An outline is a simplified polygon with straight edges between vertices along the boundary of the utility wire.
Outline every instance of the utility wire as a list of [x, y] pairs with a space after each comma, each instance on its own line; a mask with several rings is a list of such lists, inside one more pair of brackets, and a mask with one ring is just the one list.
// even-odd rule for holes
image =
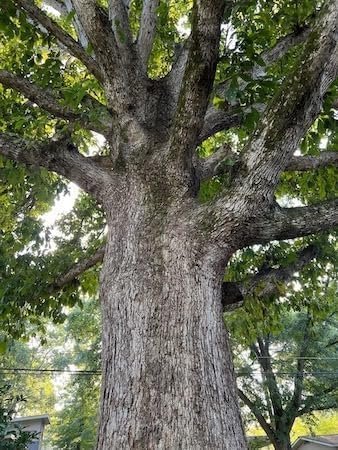
[[[101, 375], [101, 371], [94, 370], [90, 370], [52, 369], [39, 369], [17, 368], [0, 368], [0, 374], [17, 375], [31, 375], [52, 374], [57, 373], [59, 374], [91, 376], [94, 375]], [[315, 371], [306, 371], [302, 372], [298, 371], [274, 371], [264, 372], [265, 374], [269, 373], [278, 376], [285, 375], [289, 375], [294, 376], [298, 374], [302, 374], [305, 376], [338, 376], [338, 371], [323, 371], [317, 370]], [[260, 370], [254, 370], [249, 373], [245, 371], [238, 371], [236, 374], [238, 377], [249, 376], [257, 374], [259, 375], [261, 374]]]
[[47, 373], [45, 374], [51, 373], [55, 373], [75, 375], [79, 374], [80, 375], [100, 375], [102, 371], [90, 370], [83, 370], [61, 369], [42, 369], [20, 368], [11, 368], [3, 367], [5, 368], [0, 368], [0, 373], [19, 373], [34, 374]]
[[[284, 359], [281, 359], [281, 362], [284, 362], [290, 360], [338, 360], [338, 357], [307, 357], [296, 356], [292, 357], [288, 357]], [[263, 359], [277, 359], [277, 357], [271, 356], [258, 356], [254, 358], [258, 360]]]

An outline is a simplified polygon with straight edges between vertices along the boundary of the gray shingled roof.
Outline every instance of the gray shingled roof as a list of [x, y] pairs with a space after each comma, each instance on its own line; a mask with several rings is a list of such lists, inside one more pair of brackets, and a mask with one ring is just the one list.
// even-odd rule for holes
[[338, 434], [331, 434], [333, 435], [312, 436], [303, 436], [298, 438], [295, 442], [292, 447], [295, 450], [304, 442], [315, 442], [313, 443], [323, 444], [324, 447], [333, 448], [338, 448]]

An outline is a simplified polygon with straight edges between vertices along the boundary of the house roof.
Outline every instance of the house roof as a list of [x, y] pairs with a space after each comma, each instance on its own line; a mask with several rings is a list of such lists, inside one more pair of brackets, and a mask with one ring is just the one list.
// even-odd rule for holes
[[334, 448], [338, 448], [338, 434], [333, 434], [331, 435], [313, 436], [303, 436], [298, 438], [295, 442], [292, 447], [293, 450], [297, 450], [303, 442], [311, 442], [323, 445], [323, 447]]
[[12, 422], [21, 422], [19, 423], [26, 422], [34, 422], [38, 421], [43, 423], [44, 425], [49, 424], [50, 424], [50, 422], [48, 414], [43, 414], [45, 415], [28, 416], [20, 417], [16, 417], [12, 419]]

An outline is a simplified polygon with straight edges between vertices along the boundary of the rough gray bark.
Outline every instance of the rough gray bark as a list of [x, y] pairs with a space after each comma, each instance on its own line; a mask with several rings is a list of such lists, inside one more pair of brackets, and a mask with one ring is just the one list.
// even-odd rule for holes
[[[242, 115], [234, 111], [207, 110], [214, 83], [222, 18], [224, 6], [228, 14], [234, 3], [230, 1], [194, 1], [191, 35], [172, 73], [160, 80], [151, 80], [145, 72], [145, 63], [150, 51], [150, 38], [141, 50], [129, 34], [128, 1], [110, 0], [108, 12], [92, 0], [73, 0], [78, 22], [93, 48], [95, 60], [87, 54], [84, 48], [29, 0], [16, 0], [16, 4], [57, 38], [102, 83], [112, 121], [105, 133], [110, 147], [110, 156], [83, 157], [69, 139], [44, 142], [29, 142], [7, 133], [0, 133], [0, 154], [28, 165], [43, 166], [74, 181], [102, 204], [107, 215], [108, 237], [101, 278], [101, 295], [103, 322], [103, 377], [100, 427], [97, 449], [245, 449], [246, 445], [238, 408], [231, 356], [222, 319], [222, 275], [227, 261], [236, 250], [250, 244], [297, 237], [328, 229], [338, 224], [336, 201], [300, 208], [282, 209], [275, 204], [273, 195], [281, 173], [294, 163], [293, 156], [299, 142], [320, 111], [324, 94], [337, 76], [337, 34], [338, 0], [328, 0], [308, 39], [301, 64], [283, 85], [271, 105], [267, 105], [261, 121], [243, 154], [239, 158], [228, 189], [208, 204], [199, 204], [197, 194], [201, 180], [213, 174], [226, 154], [221, 152], [205, 162], [197, 161], [196, 146], [224, 126], [238, 126]], [[11, 77], [11, 87], [34, 97], [41, 107], [63, 115], [68, 114], [52, 98], [49, 103], [26, 82], [16, 85]], [[78, 263], [67, 279], [73, 279], [89, 265]], [[153, 22], [143, 25], [153, 36]], [[89, 262], [93, 264], [101, 258], [101, 253]], [[274, 390], [274, 382], [270, 379], [270, 390]]]
[[199, 238], [188, 217], [184, 218], [185, 204], [166, 205], [144, 201], [154, 195], [139, 182], [130, 179], [106, 201], [119, 205], [118, 212], [110, 213], [108, 219], [110, 229], [101, 279], [101, 297], [103, 308], [103, 380], [101, 422], [99, 433], [98, 448], [107, 449], [131, 448], [140, 449], [200, 449], [211, 448], [246, 449], [238, 410], [233, 372], [226, 333], [221, 318], [220, 290], [221, 266], [213, 261], [212, 255], [202, 252]]

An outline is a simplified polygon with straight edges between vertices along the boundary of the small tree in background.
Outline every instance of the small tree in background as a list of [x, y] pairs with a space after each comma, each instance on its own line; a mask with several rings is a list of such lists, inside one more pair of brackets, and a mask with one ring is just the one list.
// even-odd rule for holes
[[[309, 415], [315, 411], [325, 411], [338, 406], [338, 388], [337, 384], [338, 358], [337, 307], [336, 302], [337, 286], [334, 272], [330, 278], [324, 273], [332, 264], [334, 256], [312, 245], [296, 255], [284, 254], [284, 265], [271, 267], [267, 267], [266, 262], [255, 276], [255, 281], [249, 284], [231, 283], [232, 290], [238, 289], [237, 296], [244, 292], [252, 298], [244, 300], [244, 309], [226, 316], [226, 321], [230, 327], [238, 377], [237, 381], [241, 402], [250, 412], [246, 417], [257, 420], [276, 450], [291, 450], [290, 434], [296, 418]], [[270, 255], [277, 254], [280, 261], [282, 250], [278, 245]], [[235, 272], [238, 276], [241, 267], [234, 262]], [[310, 266], [308, 258], [315, 253], [315, 257]]]

